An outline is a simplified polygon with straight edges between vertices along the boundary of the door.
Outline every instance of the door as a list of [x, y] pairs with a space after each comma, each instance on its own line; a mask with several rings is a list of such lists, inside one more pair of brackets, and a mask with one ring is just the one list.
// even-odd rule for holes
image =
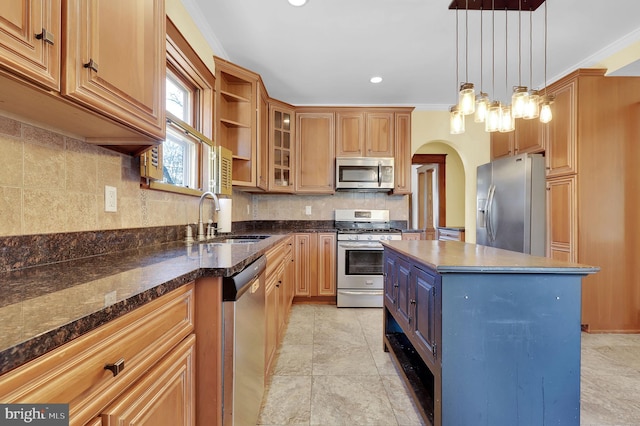
[[132, 126], [158, 139], [163, 139], [165, 135], [165, 111], [164, 104], [166, 40], [164, 0], [112, 0], [108, 1], [88, 0], [68, 0], [66, 10], [66, 70], [62, 85], [62, 94], [84, 105]]
[[437, 176], [435, 172], [438, 165], [429, 164], [421, 167], [417, 169], [418, 185], [418, 228], [425, 231], [426, 239], [435, 239], [436, 232], [435, 225], [438, 221], [438, 211], [435, 190], [437, 187]]
[[397, 305], [396, 318], [400, 326], [404, 329], [408, 329], [410, 322], [410, 299], [411, 301], [410, 292], [411, 264], [406, 260], [398, 256], [396, 263], [397, 295]]
[[438, 320], [440, 313], [437, 304], [437, 287], [440, 277], [431, 274], [417, 267], [413, 267], [412, 271], [411, 288], [412, 293], [410, 303], [413, 308], [411, 329], [416, 339], [418, 351], [422, 354], [423, 358], [432, 365], [436, 365], [437, 353], [436, 333], [439, 327]]
[[61, 30], [61, 5], [60, 0], [3, 0], [0, 15], [0, 64], [30, 80], [54, 90], [59, 91]]

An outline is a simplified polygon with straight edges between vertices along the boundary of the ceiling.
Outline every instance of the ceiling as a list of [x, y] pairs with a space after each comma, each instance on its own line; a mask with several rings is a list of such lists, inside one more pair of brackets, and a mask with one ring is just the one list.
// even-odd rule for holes
[[[458, 41], [456, 45], [456, 11], [447, 9], [452, 0], [311, 0], [303, 7], [291, 7], [286, 0], [182, 0], [183, 4], [217, 55], [260, 74], [271, 97], [296, 105], [374, 105], [415, 106], [419, 109], [444, 110], [456, 102], [459, 83], [467, 80], [484, 89], [492, 99], [505, 100], [509, 97], [513, 86], [519, 84], [542, 89], [546, 81], [551, 82], [579, 67], [592, 67], [629, 45], [634, 45], [635, 60], [640, 58], [640, 0], [547, 0], [547, 59], [545, 68], [544, 27], [545, 5], [533, 12], [503, 11], [458, 11]], [[614, 75], [640, 75], [640, 60], [618, 69]], [[383, 77], [383, 82], [374, 85], [368, 81], [374, 74]], [[492, 37], [492, 14], [495, 19], [495, 31]], [[456, 72], [456, 49], [459, 54]]]

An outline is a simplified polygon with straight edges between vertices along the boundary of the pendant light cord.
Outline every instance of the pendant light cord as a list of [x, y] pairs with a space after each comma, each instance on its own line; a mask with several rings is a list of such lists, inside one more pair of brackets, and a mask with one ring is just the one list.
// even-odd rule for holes
[[466, 0], [465, 21], [465, 82], [469, 82], [468, 75], [468, 0]]
[[456, 76], [455, 87], [455, 91], [458, 91], [459, 75], [459, 54], [458, 49], [459, 45], [459, 41], [458, 14], [458, 9], [456, 5], [456, 14], [455, 12], [456, 20]]

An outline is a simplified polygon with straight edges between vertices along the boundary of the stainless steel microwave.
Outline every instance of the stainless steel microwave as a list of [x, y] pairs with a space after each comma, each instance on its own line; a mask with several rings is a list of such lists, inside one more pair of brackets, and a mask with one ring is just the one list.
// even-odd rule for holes
[[394, 188], [394, 158], [354, 157], [338, 157], [336, 160], [336, 190], [390, 190]]

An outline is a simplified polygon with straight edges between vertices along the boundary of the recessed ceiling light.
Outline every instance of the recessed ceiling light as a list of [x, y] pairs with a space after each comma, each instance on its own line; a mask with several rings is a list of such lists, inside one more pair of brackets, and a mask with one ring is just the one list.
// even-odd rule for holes
[[292, 6], [296, 6], [296, 7], [305, 5], [307, 1], [308, 0], [288, 0], [288, 1]]
[[375, 76], [370, 79], [370, 82], [376, 84], [382, 82], [382, 77], [378, 76]]

